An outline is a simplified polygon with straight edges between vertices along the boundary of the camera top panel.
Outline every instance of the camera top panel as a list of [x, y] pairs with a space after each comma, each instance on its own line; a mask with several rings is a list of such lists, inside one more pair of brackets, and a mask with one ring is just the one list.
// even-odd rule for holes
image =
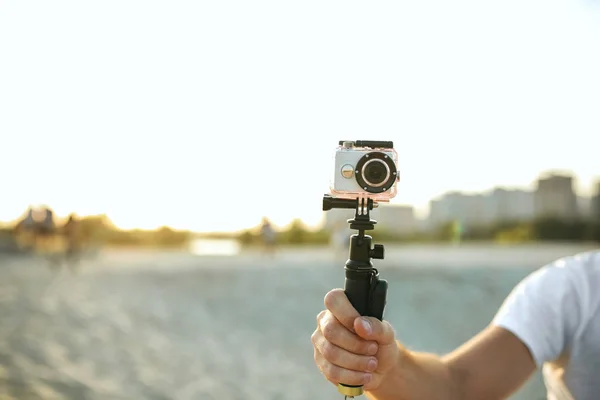
[[339, 143], [340, 146], [344, 145], [344, 143], [348, 143], [349, 142], [353, 144], [353, 145], [357, 147], [380, 148], [385, 148], [392, 149], [393, 147], [393, 141], [382, 141], [362, 140], [350, 141], [344, 140], [340, 140]]

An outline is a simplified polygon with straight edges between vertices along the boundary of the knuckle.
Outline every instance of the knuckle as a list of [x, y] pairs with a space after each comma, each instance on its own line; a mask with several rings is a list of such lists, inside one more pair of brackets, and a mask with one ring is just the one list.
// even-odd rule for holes
[[315, 348], [313, 353], [313, 357], [316, 364], [318, 365], [320, 364], [321, 356], [321, 355], [317, 349]]
[[383, 321], [384, 327], [391, 337], [395, 337], [396, 336], [396, 332], [393, 326], [387, 321]]
[[312, 345], [316, 345], [319, 335], [319, 331], [318, 329], [314, 331], [311, 336], [311, 342], [314, 344]]
[[325, 338], [329, 341], [335, 340], [337, 336], [337, 328], [336, 324], [330, 321], [326, 323], [325, 323], [323, 327], [322, 328], [322, 333]]
[[329, 309], [334, 305], [341, 294], [343, 294], [343, 290], [341, 289], [333, 289], [326, 294], [324, 298], [324, 303], [327, 309]]
[[322, 318], [326, 315], [327, 311], [328, 310], [323, 310], [317, 315], [316, 320], [318, 325], [319, 324]]

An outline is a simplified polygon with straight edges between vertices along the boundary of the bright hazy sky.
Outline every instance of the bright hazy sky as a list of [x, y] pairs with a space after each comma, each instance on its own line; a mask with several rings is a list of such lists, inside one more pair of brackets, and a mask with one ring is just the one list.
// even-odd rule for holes
[[298, 216], [315, 225], [322, 218], [321, 197], [328, 190], [334, 147], [339, 139], [393, 140], [400, 156], [401, 180], [395, 203], [412, 204], [422, 210], [431, 198], [450, 190], [480, 191], [497, 185], [528, 186], [545, 169], [567, 169], [576, 173], [582, 190], [588, 190], [600, 168], [598, 161], [600, 122], [600, 6], [589, 0], [556, 0], [310, 1], [119, 1], [2, 1], [0, 5], [0, 220], [10, 220], [21, 214], [29, 203], [47, 203], [60, 215], [107, 213], [119, 227], [153, 228], [163, 224], [197, 230], [220, 231], [255, 226], [265, 214], [281, 225]]

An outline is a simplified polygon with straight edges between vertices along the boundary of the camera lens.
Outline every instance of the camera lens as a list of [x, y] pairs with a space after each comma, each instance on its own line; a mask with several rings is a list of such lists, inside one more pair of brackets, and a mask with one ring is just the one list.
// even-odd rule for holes
[[365, 191], [371, 193], [381, 193], [390, 189], [394, 184], [397, 179], [397, 170], [393, 159], [388, 154], [381, 152], [369, 152], [361, 157], [358, 162], [355, 169], [355, 175], [358, 185]]
[[369, 182], [372, 185], [377, 185], [382, 183], [387, 180], [388, 169], [386, 165], [382, 162], [378, 160], [373, 160], [375, 161], [365, 166], [365, 170], [364, 174], [365, 180]]
[[376, 187], [382, 186], [390, 177], [390, 170], [388, 165], [384, 161], [375, 158], [370, 160], [365, 163], [362, 169], [362, 175], [364, 180], [369, 186]]

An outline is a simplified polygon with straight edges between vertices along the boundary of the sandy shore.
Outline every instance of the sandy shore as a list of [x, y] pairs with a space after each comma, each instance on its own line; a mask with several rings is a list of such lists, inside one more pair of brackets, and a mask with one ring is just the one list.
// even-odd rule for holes
[[[110, 251], [82, 263], [79, 273], [52, 272], [44, 259], [0, 257], [0, 399], [150, 399], [279, 400], [339, 398], [335, 387], [322, 378], [313, 363], [310, 338], [325, 292], [343, 284], [343, 261], [325, 249], [288, 249], [271, 260], [251, 251], [235, 257], [201, 257], [178, 252]], [[391, 284], [385, 317], [395, 326], [402, 340], [411, 348], [437, 352], [449, 351], [486, 325], [512, 286], [540, 264], [561, 256], [592, 248], [588, 246], [567, 246], [506, 248], [409, 246], [389, 247], [385, 261], [375, 261], [382, 274]], [[545, 395], [537, 375], [513, 399], [543, 399]]]

